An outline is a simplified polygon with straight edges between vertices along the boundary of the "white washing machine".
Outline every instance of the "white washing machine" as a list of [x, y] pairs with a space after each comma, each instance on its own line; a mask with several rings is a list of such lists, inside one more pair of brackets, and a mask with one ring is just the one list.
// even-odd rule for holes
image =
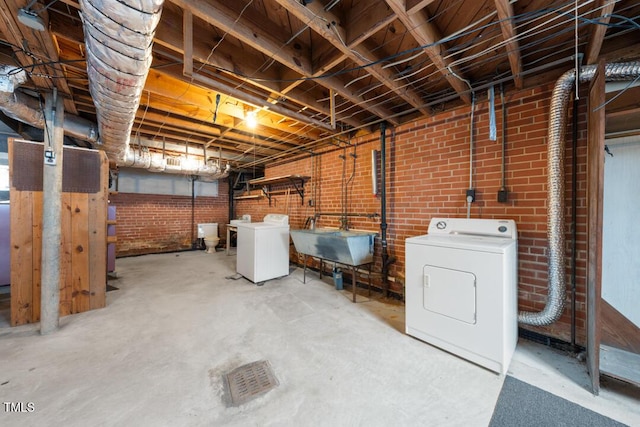
[[419, 339], [500, 374], [506, 373], [517, 342], [517, 231], [515, 222], [511, 220], [440, 218], [433, 218], [430, 223], [427, 235], [406, 239], [406, 281], [405, 285], [406, 333]]
[[237, 223], [237, 272], [253, 282], [258, 283], [284, 276], [289, 275], [289, 227], [287, 215], [269, 214], [264, 217], [263, 222], [247, 222]]

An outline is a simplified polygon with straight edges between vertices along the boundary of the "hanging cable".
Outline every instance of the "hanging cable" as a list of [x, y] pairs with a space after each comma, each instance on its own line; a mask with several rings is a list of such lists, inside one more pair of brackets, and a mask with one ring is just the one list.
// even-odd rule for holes
[[575, 14], [574, 25], [574, 43], [575, 49], [574, 53], [575, 59], [575, 74], [576, 72], [575, 81], [575, 91], [574, 95], [576, 100], [579, 100], [579, 66], [578, 45], [579, 41], [578, 26], [578, 9], [579, 1], [575, 0], [575, 11], [574, 16]]

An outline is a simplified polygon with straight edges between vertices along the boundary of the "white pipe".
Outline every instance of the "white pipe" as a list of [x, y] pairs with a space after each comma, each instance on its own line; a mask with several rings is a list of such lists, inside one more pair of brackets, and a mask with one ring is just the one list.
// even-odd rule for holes
[[[11, 118], [31, 125], [40, 129], [45, 129], [45, 119], [42, 106], [40, 100], [19, 91], [15, 91], [21, 84], [25, 82], [26, 75], [23, 70], [17, 71], [15, 67], [0, 66], [0, 79], [3, 83], [0, 87], [0, 110], [6, 115]], [[98, 142], [98, 131], [95, 124], [78, 116], [64, 114], [63, 133], [69, 136], [93, 143]]]

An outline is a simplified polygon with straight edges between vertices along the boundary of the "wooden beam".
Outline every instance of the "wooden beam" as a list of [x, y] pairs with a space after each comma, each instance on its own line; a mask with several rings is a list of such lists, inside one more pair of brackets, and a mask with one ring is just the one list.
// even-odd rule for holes
[[512, 75], [514, 79], [516, 89], [522, 89], [523, 85], [522, 68], [522, 62], [519, 44], [517, 40], [517, 36], [515, 28], [513, 24], [513, 9], [510, 0], [495, 0], [495, 4], [499, 20], [504, 42], [504, 46], [507, 53]]
[[605, 83], [604, 62], [600, 62], [589, 87], [587, 147], [587, 208], [588, 212], [587, 229], [587, 258], [587, 367], [590, 373], [592, 393], [598, 395], [600, 387], [599, 377], [600, 373], [599, 363], [600, 355], [601, 325], [600, 321], [602, 266], [602, 231], [603, 209], [604, 173], [604, 161], [605, 109], [595, 109], [605, 102]]
[[[289, 144], [296, 145], [303, 141], [314, 140], [321, 137], [320, 131], [309, 126], [302, 131], [300, 127], [290, 127], [287, 123], [277, 124], [271, 124], [271, 126], [279, 126], [278, 130], [267, 126], [267, 119], [260, 118], [260, 122], [265, 124], [254, 129], [246, 129], [242, 124], [244, 117], [241, 113], [234, 113], [234, 117], [225, 115], [215, 126], [209, 122], [211, 118], [209, 110], [200, 108], [196, 98], [192, 101], [188, 99], [177, 105], [173, 98], [163, 95], [162, 90], [158, 90], [152, 97], [142, 99], [143, 104], [153, 110], [146, 113], [138, 111], [136, 123], [140, 124], [143, 117], [145, 122], [154, 124], [163, 129], [163, 135], [172, 135], [176, 138], [180, 136], [194, 138], [199, 136], [203, 139], [209, 140], [223, 137], [223, 132], [231, 138], [233, 143], [255, 141], [269, 146], [275, 141], [279, 144]], [[232, 111], [234, 105], [225, 104], [225, 111]], [[176, 118], [176, 116], [188, 116], [190, 120]], [[163, 110], [166, 114], [155, 113]], [[237, 111], [242, 111], [241, 107], [236, 107]]]
[[[333, 13], [325, 11], [323, 5], [318, 2], [311, 3], [304, 5], [295, 0], [274, 0], [323, 37], [329, 41], [339, 50], [356, 64], [367, 67], [366, 71], [379, 81], [392, 92], [423, 114], [429, 115], [430, 111], [424, 106], [424, 102], [421, 97], [416, 91], [396, 80], [392, 70], [384, 68], [382, 63], [378, 63], [375, 53], [361, 45], [348, 46], [343, 42], [346, 38], [346, 30], [340, 23], [340, 19]], [[397, 119], [390, 119], [391, 122], [397, 122]], [[383, 116], [380, 118], [389, 118]]]
[[406, 0], [406, 13], [410, 15], [416, 13], [435, 1], [436, 0]]
[[244, 22], [238, 17], [238, 13], [221, 2], [210, 2], [203, 0], [169, 0], [184, 10], [192, 11], [193, 15], [214, 26], [262, 52], [268, 57], [297, 70], [300, 74], [307, 75], [312, 72], [311, 57], [308, 48], [301, 46], [298, 50], [291, 45], [283, 45], [282, 40], [275, 36], [278, 30], [274, 28], [271, 32]]
[[[195, 16], [227, 33], [287, 67], [306, 77], [313, 77], [313, 72], [311, 58], [308, 48], [299, 44], [299, 50], [283, 42], [288, 37], [276, 38], [272, 33], [257, 27], [249, 22], [237, 21], [237, 13], [220, 2], [207, 2], [203, 0], [188, 1], [184, 0], [169, 0], [183, 9], [190, 9]], [[329, 89], [335, 90], [341, 97], [369, 111], [379, 117], [387, 117], [393, 115], [393, 111], [378, 106], [366, 100], [349, 89], [344, 87], [344, 83], [335, 77], [317, 79], [317, 83]], [[250, 102], [247, 98], [245, 101], [253, 105], [265, 106], [266, 100], [259, 101], [254, 97]], [[322, 128], [330, 130], [330, 126], [323, 123]]]
[[[240, 89], [225, 85], [217, 81], [199, 74], [194, 74], [192, 83], [180, 80], [175, 73], [170, 73], [171, 68], [165, 68], [163, 72], [154, 69], [150, 69], [145, 85], [145, 90], [155, 94], [177, 99], [184, 107], [184, 115], [193, 117], [194, 107], [209, 115], [212, 120], [216, 91], [226, 94], [218, 107], [218, 116], [227, 115], [244, 120], [244, 107], [237, 99], [246, 98], [242, 101], [252, 101], [253, 107], [268, 107], [271, 112], [286, 117], [291, 117], [303, 123], [309, 123], [330, 130], [328, 124], [307, 117], [287, 109], [282, 105], [272, 105], [254, 95], [244, 93]], [[283, 131], [288, 130], [286, 125], [273, 121], [263, 121], [262, 125]]]
[[[47, 31], [38, 31], [27, 27], [17, 19], [17, 11], [21, 8], [26, 6], [26, 0], [0, 0], [0, 31], [13, 46], [15, 56], [20, 65], [28, 71], [34, 71], [30, 78], [39, 90], [49, 91], [55, 86], [59, 91], [59, 97], [68, 99], [64, 102], [66, 111], [76, 115], [75, 105], [70, 101], [71, 93], [61, 67], [53, 65], [43, 65], [57, 62], [59, 60], [57, 47], [51, 33]], [[48, 23], [48, 14], [46, 10], [39, 15]]]
[[380, 5], [372, 2], [362, 2], [349, 9], [346, 23], [342, 26], [346, 29], [345, 42], [348, 47], [353, 48], [359, 45], [374, 34], [393, 22], [396, 18], [392, 10], [383, 2]]
[[187, 10], [183, 10], [183, 44], [184, 48], [183, 61], [183, 74], [188, 77], [191, 77], [193, 72], [193, 22], [192, 15], [191, 11]]
[[386, 0], [387, 4], [392, 8], [398, 18], [404, 25], [420, 45], [425, 46], [425, 51], [438, 70], [443, 74], [448, 82], [456, 91], [462, 100], [467, 104], [471, 104], [471, 98], [468, 92], [469, 88], [461, 79], [466, 78], [458, 67], [451, 65], [451, 61], [443, 56], [443, 47], [437, 43], [442, 39], [436, 26], [428, 21], [425, 12], [418, 12], [410, 15], [406, 11], [402, 0]]
[[585, 65], [591, 65], [597, 62], [607, 29], [607, 25], [610, 21], [610, 14], [613, 13], [616, 1], [610, 0], [597, 0], [593, 7], [596, 11], [592, 17], [593, 20], [597, 20], [599, 24], [591, 24], [588, 40], [588, 45], [586, 49], [584, 61]]

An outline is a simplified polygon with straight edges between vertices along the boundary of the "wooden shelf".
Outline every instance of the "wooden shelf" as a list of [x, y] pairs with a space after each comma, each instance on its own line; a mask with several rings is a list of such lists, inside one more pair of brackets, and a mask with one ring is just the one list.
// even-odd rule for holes
[[234, 197], [234, 200], [243, 200], [254, 199], [258, 199], [263, 197], [263, 195], [259, 194], [254, 194], [256, 195], [252, 195], [238, 196]]

